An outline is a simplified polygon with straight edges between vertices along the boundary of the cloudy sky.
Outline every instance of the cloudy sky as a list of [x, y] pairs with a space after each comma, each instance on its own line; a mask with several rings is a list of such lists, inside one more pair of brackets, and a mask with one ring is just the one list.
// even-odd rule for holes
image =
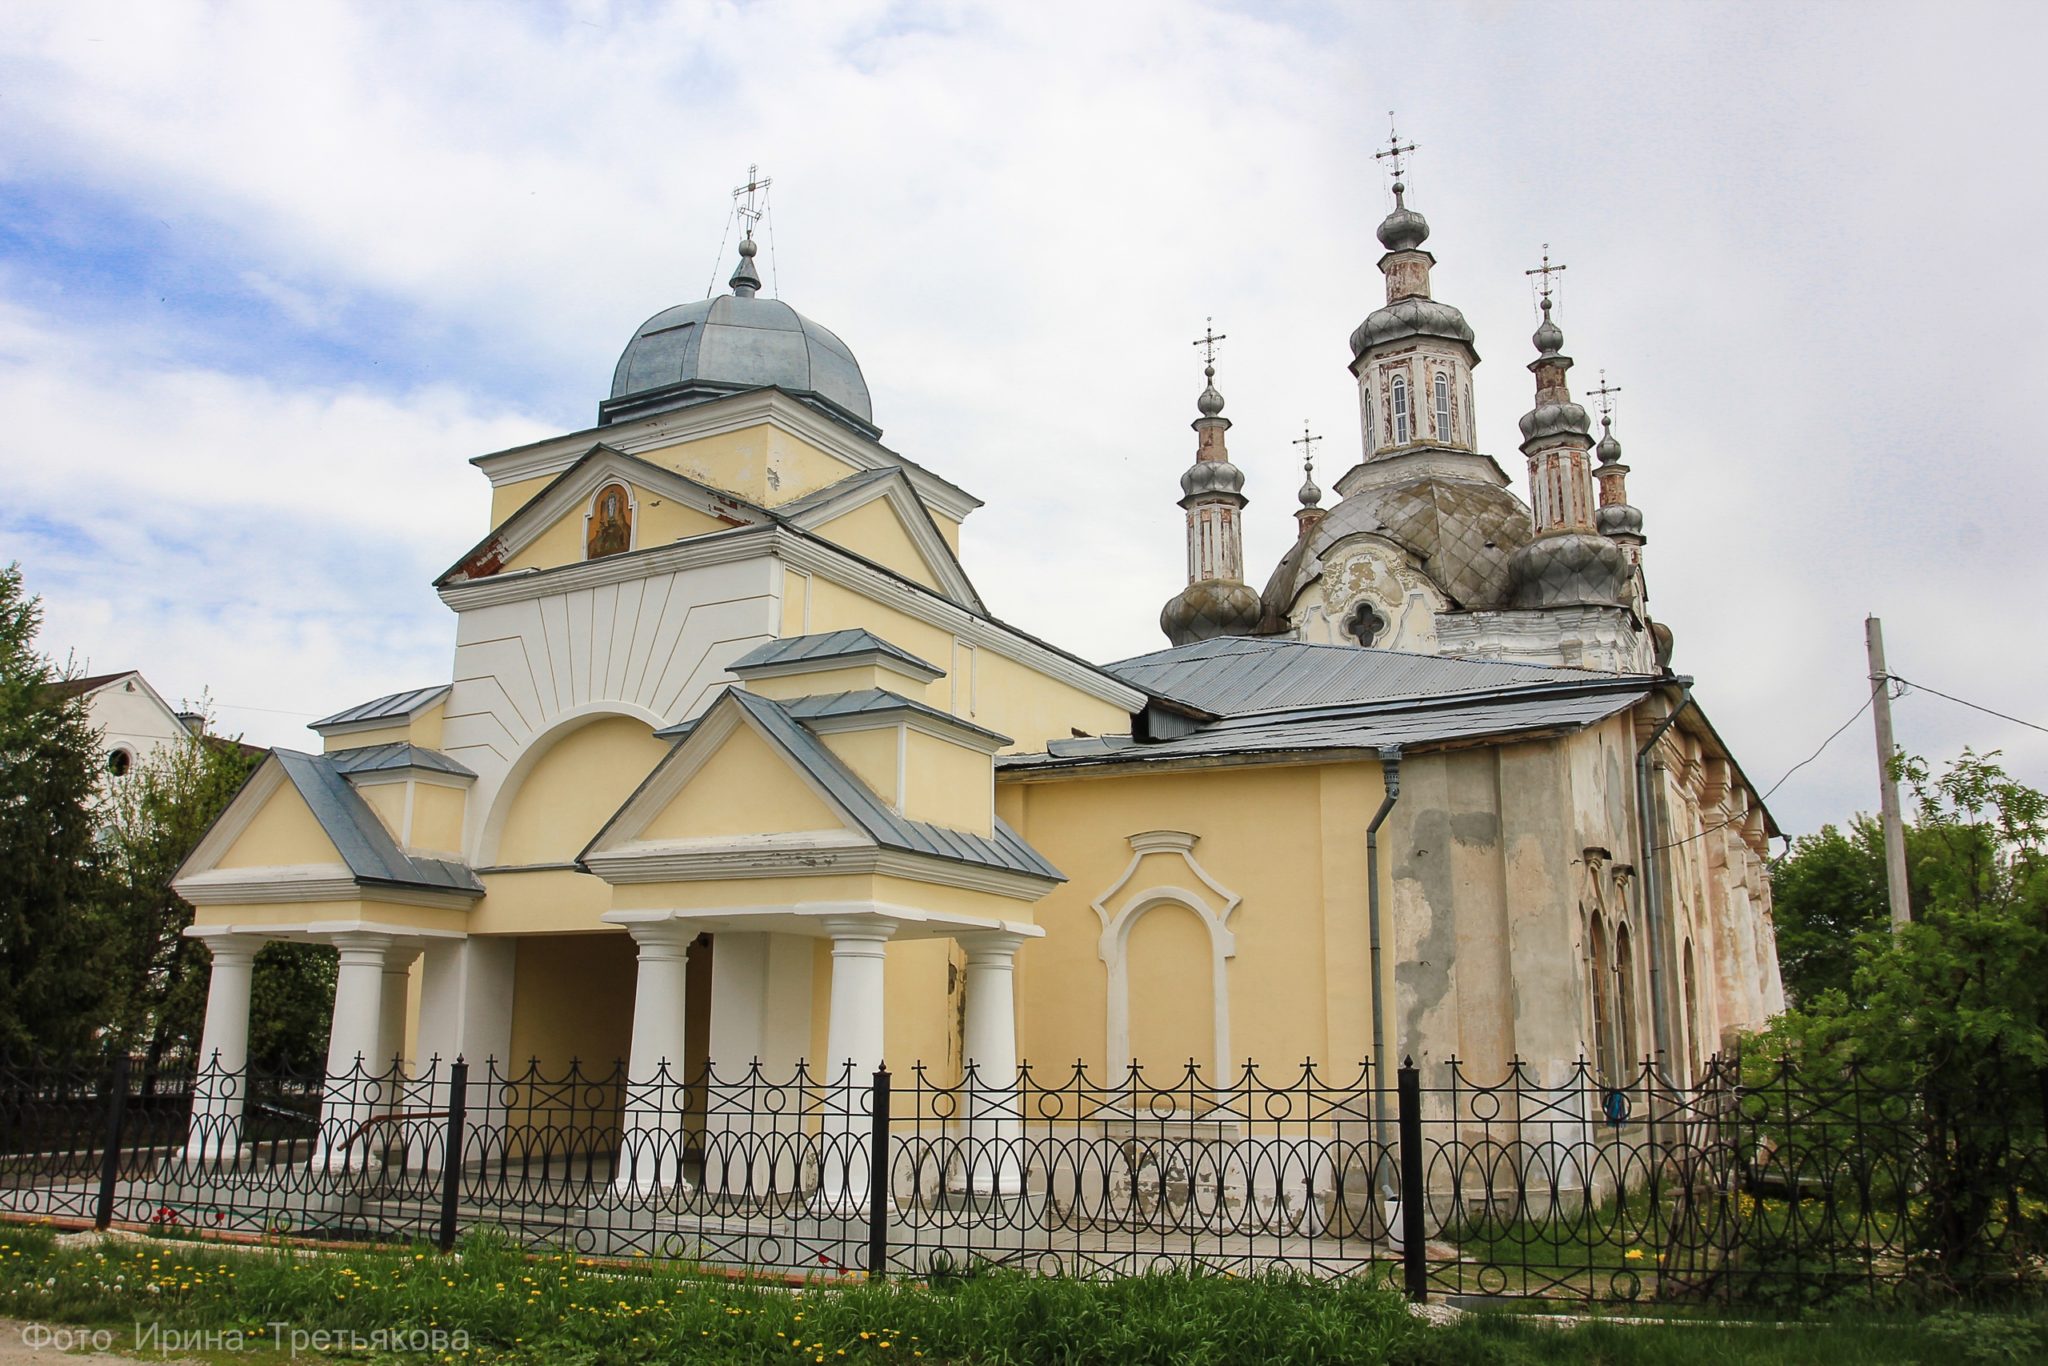
[[[1648, 533], [1652, 600], [1715, 723], [1761, 786], [1802, 760], [1865, 700], [1862, 617], [1878, 612], [1901, 676], [2048, 725], [2038, 601], [2048, 566], [2037, 393], [2048, 359], [2040, 12], [2008, 6], [1377, 4], [200, 5], [12, 2], [0, 14], [0, 560], [18, 559], [45, 607], [44, 647], [100, 670], [138, 666], [173, 700], [210, 690], [222, 722], [263, 743], [309, 744], [305, 720], [379, 693], [447, 677], [454, 625], [428, 581], [484, 531], [488, 489], [469, 456], [592, 423], [618, 352], [641, 319], [726, 277], [731, 189], [754, 162], [772, 177], [772, 287], [855, 348], [888, 443], [988, 500], [967, 526], [967, 564], [998, 614], [1102, 661], [1157, 647], [1156, 611], [1181, 583], [1177, 476], [1189, 459], [1204, 318], [1227, 334], [1218, 372], [1252, 501], [1246, 556], [1260, 579], [1289, 542], [1303, 421], [1319, 433], [1326, 487], [1361, 444], [1344, 338], [1381, 297], [1372, 230], [1391, 202], [1376, 162], [1391, 108], [1417, 144], [1409, 201], [1433, 222], [1437, 287], [1478, 329], [1484, 441], [1525, 488], [1513, 421], [1530, 403], [1530, 282], [1545, 242], [1566, 265], [1558, 309], [1582, 393], [1606, 369]], [[1897, 704], [1901, 743], [1933, 757], [2000, 746], [2021, 777], [2048, 783], [2048, 737], [1918, 692]], [[1772, 799], [1795, 833], [1875, 803], [1867, 718]]]

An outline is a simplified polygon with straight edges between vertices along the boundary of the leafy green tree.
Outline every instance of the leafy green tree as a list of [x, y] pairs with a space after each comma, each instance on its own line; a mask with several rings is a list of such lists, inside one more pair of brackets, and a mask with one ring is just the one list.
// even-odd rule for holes
[[25, 593], [18, 563], [0, 569], [0, 1049], [74, 1050], [88, 1046], [95, 1037], [98, 993], [93, 970], [94, 916], [98, 880], [95, 786], [101, 764], [99, 740], [87, 719], [83, 697], [64, 692], [66, 673], [32, 647], [41, 619], [39, 600]]
[[[1845, 830], [1830, 823], [1815, 834], [1800, 836], [1772, 866], [1773, 910], [1778, 955], [1787, 993], [1794, 1004], [1808, 1002], [1827, 989], [1848, 990], [1858, 959], [1859, 935], [1889, 927], [1889, 906], [1881, 825], [1874, 817], [1859, 814]], [[1909, 824], [1905, 829], [1910, 905], [1925, 909], [1947, 848], [1943, 839]]]

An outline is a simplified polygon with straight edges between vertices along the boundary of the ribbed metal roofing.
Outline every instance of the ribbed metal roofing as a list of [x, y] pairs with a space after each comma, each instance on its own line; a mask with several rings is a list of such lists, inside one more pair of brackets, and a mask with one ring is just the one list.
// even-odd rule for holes
[[355, 879], [366, 882], [401, 885], [480, 896], [485, 890], [466, 864], [410, 856], [401, 850], [361, 796], [350, 786], [338, 765], [329, 757], [279, 749], [272, 752]]
[[326, 727], [408, 716], [420, 710], [448, 692], [452, 685], [442, 685], [396, 692], [350, 708], [310, 723], [310, 728], [318, 731]]
[[737, 675], [802, 663], [835, 665], [861, 657], [881, 657], [890, 659], [936, 678], [943, 676], [943, 670], [861, 628], [850, 628], [831, 632], [783, 638], [765, 643], [729, 664], [727, 670]]
[[388, 771], [413, 768], [471, 778], [476, 776], [473, 770], [439, 751], [402, 742], [388, 742], [380, 744], [336, 751], [323, 756], [343, 774]]
[[781, 704], [732, 688], [725, 696], [741, 707], [784, 752], [816, 780], [862, 832], [882, 847], [1064, 882], [1065, 877], [998, 818], [993, 822], [993, 837], [910, 819], [894, 812]]
[[1583, 670], [1505, 662], [1467, 660], [1396, 651], [1280, 640], [1221, 637], [1105, 665], [1105, 671], [1133, 686], [1219, 716], [1283, 708], [1412, 698], [1432, 698], [1554, 681], [1587, 682], [1604, 677]]
[[778, 704], [800, 722], [841, 717], [907, 712], [923, 716], [947, 727], [978, 734], [1000, 745], [1011, 744], [1011, 738], [926, 704], [883, 689], [867, 689], [786, 700]]

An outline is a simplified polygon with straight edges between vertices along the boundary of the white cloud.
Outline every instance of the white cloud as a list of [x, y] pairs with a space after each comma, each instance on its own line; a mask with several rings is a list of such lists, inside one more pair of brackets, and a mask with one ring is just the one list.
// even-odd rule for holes
[[[1625, 387], [1619, 421], [1648, 523], [1654, 597], [1715, 720], [1759, 782], [1788, 769], [1862, 700], [1861, 616], [1884, 614], [1898, 671], [2025, 716], [2048, 653], [2026, 628], [2048, 482], [2031, 451], [2047, 268], [2032, 237], [2048, 191], [2024, 174], [2043, 123], [2030, 62], [2044, 23], [2028, 11], [1967, 6], [1938, 26], [1913, 7], [1818, 8], [876, 4], [469, 7], [61, 5], [12, 11], [0, 55], [9, 101], [0, 176], [83, 187], [151, 217], [327, 341], [370, 299], [426, 334], [471, 339], [374, 393], [178, 363], [151, 324], [81, 337], [72, 319], [0, 317], [9, 488], [40, 518], [89, 507], [94, 547], [146, 583], [179, 582], [202, 616], [226, 602], [284, 642], [244, 674], [259, 703], [302, 696], [299, 668], [325, 681], [436, 616], [423, 581], [471, 541], [484, 495], [462, 458], [547, 426], [583, 425], [633, 324], [730, 269], [715, 253], [729, 187], [751, 159], [775, 177], [775, 271], [787, 298], [843, 335], [863, 360], [888, 442], [990, 500], [968, 528], [969, 567], [994, 605], [1027, 628], [1102, 659], [1145, 650], [1182, 571], [1176, 488], [1199, 378], [1188, 342], [1211, 313], [1230, 336], [1219, 375], [1253, 500], [1247, 561], [1270, 566], [1287, 544], [1301, 419], [1322, 431], [1325, 488], [1358, 448], [1344, 336], [1377, 299], [1378, 144], [1391, 106], [1421, 146], [1410, 197], [1434, 222], [1438, 294], [1463, 307], [1480, 335], [1479, 411], [1491, 448], [1520, 483], [1513, 420], [1528, 404], [1526, 267], [1546, 240], [1570, 266], [1560, 312], [1584, 389], [1602, 365]], [[51, 592], [52, 629], [164, 652], [204, 678], [200, 627], [155, 634], [111, 569], [93, 593]], [[1900, 703], [1901, 739], [1938, 756], [1968, 740], [2008, 744], [2026, 778], [2048, 782], [2040, 736], [1919, 697]], [[1849, 733], [1775, 802], [1793, 829], [1870, 803], [1868, 736]], [[297, 562], [296, 549], [382, 535], [418, 564], [391, 590]], [[186, 548], [226, 505], [249, 532], [211, 542], [204, 564], [152, 558], [141, 525]], [[505, 371], [549, 376], [574, 407], [499, 380]], [[50, 472], [52, 440], [104, 501]], [[110, 348], [146, 368], [106, 369]]]

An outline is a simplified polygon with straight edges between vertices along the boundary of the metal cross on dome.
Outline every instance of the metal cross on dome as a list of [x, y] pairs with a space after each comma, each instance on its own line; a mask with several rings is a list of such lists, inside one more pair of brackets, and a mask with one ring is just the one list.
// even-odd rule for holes
[[1587, 391], [1597, 401], [1603, 420], [1609, 419], [1613, 408], [1612, 395], [1622, 392], [1621, 386], [1610, 386], [1607, 382], [1604, 369], [1599, 371], [1599, 385]]
[[[751, 236], [752, 227], [762, 217], [764, 210], [756, 206], [755, 196], [758, 192], [765, 198], [765, 193], [772, 184], [772, 179], [760, 177], [758, 165], [750, 164], [747, 183], [734, 189], [732, 193], [736, 203], [736, 212], [744, 225], [747, 236]], [[744, 195], [744, 203], [738, 202]]]
[[1374, 154], [1376, 160], [1391, 160], [1389, 171], [1395, 181], [1400, 181], [1403, 173], [1403, 164], [1401, 159], [1404, 154], [1417, 150], [1416, 145], [1411, 142], [1405, 145], [1401, 143], [1395, 125], [1395, 115], [1393, 110], [1388, 111], [1390, 131], [1388, 148]]
[[1304, 466], [1305, 472], [1312, 473], [1313, 458], [1313, 445], [1323, 439], [1320, 435], [1311, 435], [1309, 423], [1304, 421], [1304, 436], [1290, 443], [1303, 448], [1304, 452]]
[[1567, 267], [1561, 264], [1553, 266], [1550, 261], [1549, 252], [1549, 245], [1546, 241], [1543, 245], [1542, 266], [1525, 271], [1525, 276], [1541, 276], [1542, 280], [1540, 293], [1543, 300], [1547, 302], [1552, 294], [1552, 276], [1565, 271]]
[[1197, 347], [1203, 348], [1205, 364], [1213, 366], [1217, 344], [1226, 339], [1226, 334], [1216, 334], [1213, 330], [1213, 316], [1205, 319], [1205, 336], [1195, 340], [1192, 344]]

